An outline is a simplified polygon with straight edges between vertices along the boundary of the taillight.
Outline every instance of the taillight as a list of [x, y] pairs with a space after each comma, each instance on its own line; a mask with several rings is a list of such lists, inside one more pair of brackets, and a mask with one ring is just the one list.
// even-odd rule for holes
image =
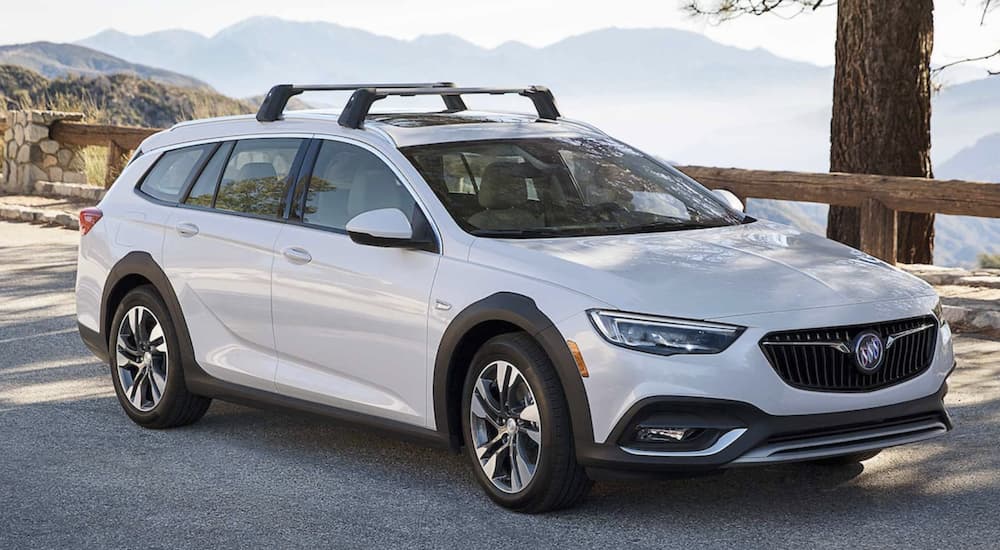
[[79, 213], [79, 226], [81, 235], [86, 235], [100, 220], [103, 214], [101, 210], [95, 207], [82, 209]]

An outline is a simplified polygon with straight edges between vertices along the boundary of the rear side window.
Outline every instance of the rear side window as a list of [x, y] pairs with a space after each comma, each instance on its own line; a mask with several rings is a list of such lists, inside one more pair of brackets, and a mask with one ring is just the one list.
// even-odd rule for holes
[[297, 154], [304, 140], [296, 138], [266, 138], [239, 141], [229, 156], [215, 200], [215, 208], [217, 209], [273, 218], [281, 216], [280, 208], [286, 189], [286, 182]]
[[179, 199], [191, 177], [193, 172], [205, 155], [209, 154], [213, 146], [209, 144], [177, 149], [164, 153], [145, 177], [139, 188], [144, 193], [154, 198], [168, 202], [176, 203]]
[[208, 208], [212, 206], [216, 188], [221, 178], [223, 169], [233, 147], [233, 141], [222, 144], [202, 171], [192, 188], [184, 204], [186, 204]]

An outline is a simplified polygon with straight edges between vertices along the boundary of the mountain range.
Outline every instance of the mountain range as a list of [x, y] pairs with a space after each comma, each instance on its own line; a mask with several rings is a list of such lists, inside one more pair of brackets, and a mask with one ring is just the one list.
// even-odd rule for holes
[[166, 85], [197, 88], [209, 88], [208, 84], [197, 79], [171, 71], [131, 62], [109, 54], [79, 45], [44, 42], [0, 46], [0, 65], [14, 65], [27, 68], [47, 78], [57, 78], [71, 75], [89, 77], [112, 74], [130, 74]]
[[727, 83], [792, 84], [826, 83], [831, 78], [829, 69], [787, 60], [761, 50], [743, 50], [721, 45], [699, 34], [675, 29], [604, 29], [568, 38], [540, 49], [512, 41], [488, 50], [452, 35], [423, 36], [412, 40], [400, 40], [326, 22], [297, 22], [258, 16], [231, 26], [208, 38], [188, 31], [164, 31], [135, 37], [111, 29], [79, 42], [83, 45], [134, 61], [189, 74], [207, 81], [224, 93], [241, 97], [263, 93], [271, 84], [280, 82], [407, 81], [451, 80], [480, 85], [509, 85], [513, 83], [537, 83], [551, 86], [564, 95], [605, 95], [686, 94], [696, 90], [725, 98]]
[[[655, 155], [688, 164], [825, 172], [828, 167], [832, 68], [788, 60], [761, 49], [749, 50], [722, 45], [696, 33], [673, 29], [602, 29], [571, 37], [541, 48], [513, 42], [486, 49], [452, 35], [432, 35], [405, 41], [331, 23], [290, 21], [257, 16], [231, 26], [210, 37], [177, 29], [136, 36], [109, 29], [79, 42], [78, 46], [103, 52], [138, 67], [157, 67], [207, 84], [233, 97], [259, 96], [277, 82], [411, 81], [449, 80], [468, 85], [548, 84], [555, 92], [564, 115], [589, 121]], [[999, 157], [997, 131], [1000, 125], [1000, 77], [946, 87], [933, 97], [933, 151], [938, 177], [1000, 182], [994, 158]], [[937, 261], [947, 264], [970, 264], [978, 251], [1000, 252], [1000, 220], [941, 217], [938, 226]], [[826, 206], [751, 200], [750, 212], [822, 233]], [[526, 106], [508, 103], [522, 99], [476, 100], [470, 106], [516, 109]], [[344, 96], [302, 96], [315, 105], [342, 105]]]

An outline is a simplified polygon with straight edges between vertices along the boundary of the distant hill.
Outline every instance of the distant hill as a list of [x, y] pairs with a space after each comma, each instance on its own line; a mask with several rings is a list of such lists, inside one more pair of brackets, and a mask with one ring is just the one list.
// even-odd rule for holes
[[47, 78], [54, 78], [68, 76], [94, 76], [114, 74], [130, 74], [164, 84], [183, 87], [210, 88], [205, 82], [171, 71], [129, 62], [109, 54], [74, 44], [59, 44], [48, 42], [35, 42], [24, 44], [0, 46], [0, 64], [15, 65], [30, 69]]
[[[109, 29], [79, 43], [133, 61], [192, 75], [233, 97], [259, 96], [278, 82], [404, 81], [451, 80], [467, 85], [546, 84], [553, 89], [564, 113], [590, 122], [650, 152], [693, 165], [736, 166], [746, 168], [821, 171], [828, 169], [832, 69], [782, 58], [760, 49], [750, 50], [720, 44], [700, 34], [671, 28], [622, 29], [606, 28], [570, 37], [540, 48], [512, 41], [486, 49], [449, 33], [402, 40], [331, 23], [289, 21], [271, 17], [254, 17], [227, 27], [211, 37], [177, 29], [136, 36]], [[933, 98], [934, 159], [944, 160], [1000, 126], [1000, 77], [945, 88]], [[472, 98], [471, 107], [524, 108], [517, 99]], [[302, 99], [316, 105], [342, 105], [345, 98], [312, 94]], [[389, 100], [383, 106], [416, 105], [414, 99]]]
[[975, 144], [960, 151], [954, 156], [945, 162], [940, 164], [935, 170], [935, 177], [942, 179], [962, 179], [974, 181], [1000, 183], [1000, 132], [979, 139]]
[[275, 82], [454, 80], [469, 84], [546, 84], [563, 94], [612, 94], [682, 93], [717, 90], [729, 92], [730, 86], [737, 85], [742, 93], [749, 93], [784, 83], [798, 86], [830, 81], [830, 69], [783, 59], [762, 50], [746, 50], [719, 44], [697, 33], [673, 29], [605, 29], [574, 36], [540, 49], [513, 41], [489, 50], [452, 35], [423, 36], [413, 40], [401, 40], [326, 22], [297, 22], [268, 17], [254, 17], [226, 28], [210, 38], [187, 31], [164, 31], [135, 37], [109, 29], [79, 43], [136, 62], [170, 69], [201, 78], [225, 93], [240, 97], [261, 94]]
[[936, 168], [944, 167], [944, 163], [955, 156], [961, 150], [971, 146], [978, 140], [990, 134], [997, 133], [1000, 129], [1000, 76], [993, 76], [945, 88], [933, 96], [932, 117], [933, 146], [932, 155]]
[[256, 111], [256, 105], [227, 97], [207, 89], [171, 86], [129, 74], [114, 74], [105, 76], [85, 77], [78, 76], [50, 79], [23, 67], [0, 64], [0, 95], [17, 108], [36, 108], [60, 110], [83, 111], [88, 121], [151, 127], [166, 127], [178, 122], [195, 118], [250, 113]]

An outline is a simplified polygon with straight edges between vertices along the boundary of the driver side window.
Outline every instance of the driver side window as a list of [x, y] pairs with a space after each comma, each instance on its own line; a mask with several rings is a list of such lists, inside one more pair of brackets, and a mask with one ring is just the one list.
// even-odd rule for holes
[[308, 183], [303, 214], [303, 223], [343, 231], [350, 219], [364, 212], [386, 208], [398, 208], [411, 220], [415, 209], [414, 199], [388, 166], [374, 154], [360, 147], [340, 142], [325, 140], [322, 144], [312, 171], [312, 175]]

